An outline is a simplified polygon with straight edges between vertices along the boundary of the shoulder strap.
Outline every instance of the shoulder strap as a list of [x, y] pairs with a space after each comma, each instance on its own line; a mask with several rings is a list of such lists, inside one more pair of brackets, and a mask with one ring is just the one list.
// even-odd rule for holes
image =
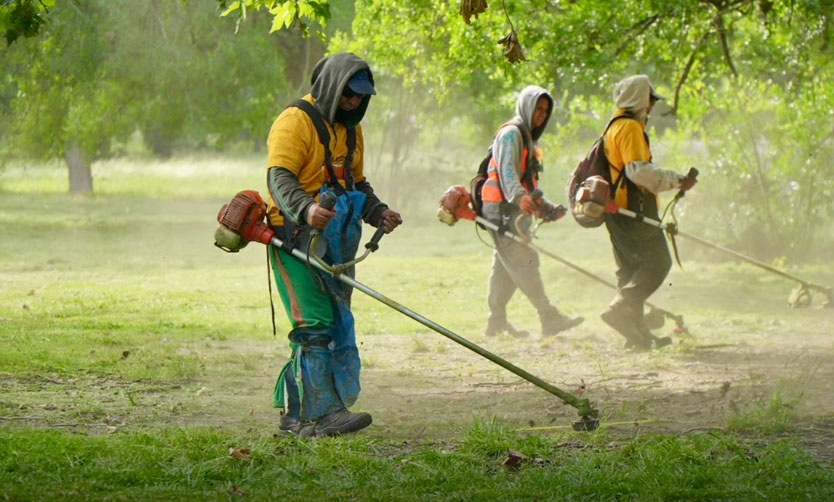
[[[604, 137], [608, 130], [615, 121], [625, 118], [635, 119], [634, 115], [627, 113], [613, 117], [609, 121], [605, 129], [600, 138], [600, 145], [602, 148], [602, 155], [604, 155]], [[622, 169], [613, 168], [618, 171], [617, 179], [612, 182], [612, 189], [610, 192], [612, 198], [615, 196], [616, 192], [619, 188], [620, 183], [624, 180], [624, 168]]]
[[[332, 162], [332, 154], [330, 148], [330, 136], [329, 131], [320, 112], [309, 102], [303, 99], [298, 99], [290, 105], [298, 108], [304, 111], [310, 118], [317, 132], [319, 139], [323, 146], [325, 151], [325, 166], [328, 171], [332, 186], [337, 193], [341, 193], [343, 190], [340, 184], [336, 180], [338, 179], [335, 173]], [[348, 128], [347, 137], [347, 142], [348, 152], [345, 161], [345, 170], [346, 184], [349, 189], [353, 189], [353, 175], [351, 166], [356, 145], [356, 133], [355, 128]]]
[[353, 159], [356, 146], [356, 132], [355, 127], [347, 127], [347, 144], [348, 152], [345, 158], [344, 164], [346, 180], [346, 184], [352, 189], [354, 184], [352, 166]]
[[512, 125], [518, 128], [522, 135], [524, 144], [528, 152], [526, 163], [527, 168], [521, 181], [526, 182], [528, 186], [533, 186], [533, 178], [536, 174], [535, 169], [533, 169], [533, 165], [535, 157], [535, 149], [533, 148], [531, 132], [522, 121], [514, 117], [504, 125]]

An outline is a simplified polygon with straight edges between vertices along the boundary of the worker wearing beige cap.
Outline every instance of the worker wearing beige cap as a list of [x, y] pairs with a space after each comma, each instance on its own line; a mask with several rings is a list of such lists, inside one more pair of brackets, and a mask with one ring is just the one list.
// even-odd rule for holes
[[[627, 117], [612, 122], [604, 136], [605, 154], [610, 164], [612, 185], [615, 201], [619, 207], [628, 209], [645, 217], [659, 220], [657, 193], [673, 189], [688, 190], [697, 182], [696, 178], [660, 168], [653, 163], [646, 126], [651, 110], [657, 101], [664, 99], [656, 90], [646, 75], [634, 75], [617, 82], [613, 95], [616, 108], [611, 117]], [[656, 338], [643, 321], [644, 303], [663, 283], [671, 267], [671, 256], [662, 230], [621, 214], [606, 214], [605, 220], [617, 266], [617, 290], [608, 310], [601, 315], [602, 320], [626, 338], [626, 347], [640, 352], [671, 344], [670, 338]]]

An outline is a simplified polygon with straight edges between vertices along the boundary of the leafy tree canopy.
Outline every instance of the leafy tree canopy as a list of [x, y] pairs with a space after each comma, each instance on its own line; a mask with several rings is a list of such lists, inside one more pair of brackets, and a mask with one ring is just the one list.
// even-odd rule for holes
[[[834, 79], [834, 0], [635, 0], [599, 0], [588, 2], [549, 0], [462, 0], [450, 3], [446, 0], [365, 0], [356, 2], [352, 28], [332, 35], [329, 50], [351, 50], [366, 57], [386, 81], [395, 81], [412, 93], [399, 93], [401, 103], [412, 101], [412, 114], [437, 109], [447, 121], [466, 116], [494, 128], [497, 117], [511, 110], [514, 91], [532, 82], [553, 90], [560, 107], [553, 130], [560, 139], [581, 139], [597, 134], [604, 114], [610, 113], [610, 90], [618, 79], [633, 73], [648, 73], [661, 92], [669, 97], [666, 108], [656, 109], [655, 126], [674, 119], [685, 134], [676, 163], [700, 161], [708, 173], [703, 196], [729, 220], [720, 228], [732, 229], [740, 243], [763, 249], [750, 236], [786, 243], [773, 252], [799, 255], [831, 214], [834, 183], [826, 173], [834, 157]], [[259, 0], [229, 2], [219, 0], [229, 11], [263, 8], [280, 15], [272, 29], [328, 22], [322, 2]], [[699, 142], [705, 146], [699, 151], [692, 150]], [[445, 119], [434, 122], [442, 129]]]
[[[521, 80], [534, 80], [572, 87], [595, 87], [608, 82], [608, 76], [639, 67], [664, 77], [673, 90], [675, 108], [683, 85], [714, 81], [716, 77], [746, 75], [788, 82], [806, 75], [834, 54], [834, 0], [687, 0], [676, 2], [661, 0], [600, 0], [592, 2], [542, 0], [462, 0], [452, 3], [445, 0], [416, 0], [409, 2], [368, 0], [356, 3], [356, 16], [351, 35], [352, 47], [363, 50], [374, 63], [414, 84], [434, 83], [441, 89], [478, 80], [488, 70], [490, 79], [515, 87]], [[325, 25], [331, 17], [328, 0], [217, 0], [226, 15], [266, 8], [274, 17], [273, 30], [298, 26], [305, 30], [314, 24]]]
[[56, 0], [1, 0], [0, 5], [0, 26], [8, 45], [23, 37], [33, 37], [38, 35], [41, 29], [46, 22], [49, 9], [55, 5]]
[[[378, 95], [375, 110], [386, 114], [380, 144], [392, 147], [391, 165], [411, 170], [409, 149], [433, 136], [445, 159], [456, 146], [449, 141], [476, 123], [483, 138], [512, 110], [515, 91], [532, 82], [552, 90], [559, 106], [547, 137], [560, 148], [595, 137], [611, 108], [610, 92], [614, 82], [631, 73], [647, 73], [669, 102], [655, 110], [651, 125], [665, 134], [661, 145], [677, 142], [671, 153], [658, 150], [672, 168], [697, 164], [705, 174], [697, 196], [729, 221], [722, 227], [736, 233], [740, 241], [751, 243], [750, 235], [785, 244], [777, 252], [799, 255], [801, 245], [816, 240], [834, 211], [834, 182], [829, 173], [834, 156], [834, 0], [594, 0], [455, 0], [214, 0], [214, 15], [238, 20], [237, 31], [243, 33], [243, 22], [264, 17], [270, 21], [251, 32], [319, 35], [329, 51], [351, 50], [368, 59], [386, 90]], [[114, 44], [130, 37], [122, 28], [96, 33], [78, 20], [56, 18], [53, 33], [61, 36], [35, 45], [30, 52], [6, 52], [0, 60], [0, 110], [15, 119], [0, 124], [0, 135], [44, 156], [76, 144], [89, 154], [105, 155], [108, 146], [92, 116], [107, 124], [109, 138], [118, 138], [140, 127], [147, 140], [192, 137], [191, 145], [211, 136], [215, 143], [257, 130], [273, 112], [269, 90], [252, 82], [271, 82], [268, 68], [260, 80], [250, 75], [259, 60], [247, 61], [213, 29], [188, 29], [184, 38], [153, 38], [154, 51], [130, 52], [135, 43], [124, 43], [127, 52], [115, 56]], [[0, 25], [11, 47], [45, 30], [62, 6], [103, 5], [89, 0], [0, 0]], [[310, 65], [321, 52], [279, 43], [289, 85], [306, 90]], [[174, 5], [196, 7], [196, 2], [158, 3], [135, 16], [169, 16]], [[245, 44], [267, 55], [270, 48], [254, 37]], [[147, 102], [132, 94], [146, 84], [153, 90]], [[106, 27], [120, 24], [105, 18], [93, 18], [95, 26]], [[51, 131], [51, 141], [44, 143], [32, 130]], [[184, 50], [174, 48], [179, 40], [194, 42]], [[192, 71], [216, 77], [193, 80]], [[142, 59], [149, 53], [163, 55], [158, 61]], [[545, 176], [558, 176], [564, 167], [546, 171]], [[119, 58], [136, 53], [130, 64]], [[445, 160], [429, 162], [438, 169]], [[215, 73], [236, 66], [239, 71]]]

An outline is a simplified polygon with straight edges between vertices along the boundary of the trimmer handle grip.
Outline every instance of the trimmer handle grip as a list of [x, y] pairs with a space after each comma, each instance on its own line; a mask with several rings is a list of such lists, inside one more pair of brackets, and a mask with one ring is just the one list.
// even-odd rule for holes
[[530, 192], [530, 195], [535, 202], [536, 202], [540, 201], [543, 197], [543, 191], [537, 188]]
[[337, 200], [337, 196], [332, 192], [327, 191], [322, 193], [320, 197], [319, 203], [318, 203], [320, 207], [330, 210], [336, 205]]
[[369, 242], [365, 244], [365, 248], [371, 252], [375, 252], [379, 247], [379, 243], [381, 239], [385, 234], [385, 230], [383, 226], [379, 226]]
[[[332, 192], [329, 191], [321, 193], [318, 204], [320, 208], [321, 207], [325, 209], [332, 210], [335, 206], [337, 202], [337, 196]], [[312, 229], [311, 233], [311, 237], [313, 237], [321, 234], [322, 231], [318, 229]]]
[[[699, 176], [699, 171], [694, 167], [690, 167], [686, 177], [690, 179], [697, 180], [698, 174]], [[683, 198], [687, 190], [683, 188], [676, 194], [675, 199], [677, 199]], [[691, 184], [687, 189], [691, 188]]]

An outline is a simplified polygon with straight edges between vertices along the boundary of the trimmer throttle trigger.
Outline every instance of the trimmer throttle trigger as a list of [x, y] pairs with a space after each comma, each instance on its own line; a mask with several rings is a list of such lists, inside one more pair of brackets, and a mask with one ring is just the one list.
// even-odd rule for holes
[[365, 244], [365, 248], [371, 252], [375, 252], [379, 247], [379, 242], [384, 235], [385, 234], [385, 230], [383, 226], [379, 226], [369, 242]]

